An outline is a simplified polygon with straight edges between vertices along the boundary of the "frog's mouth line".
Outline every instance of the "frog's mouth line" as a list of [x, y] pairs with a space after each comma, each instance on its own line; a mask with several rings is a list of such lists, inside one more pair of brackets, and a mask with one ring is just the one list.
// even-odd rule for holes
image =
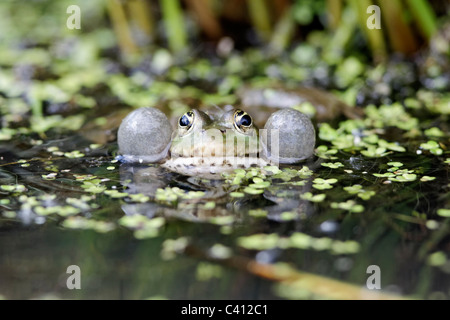
[[189, 157], [181, 157], [171, 158], [162, 164], [162, 167], [188, 175], [202, 174], [206, 173], [213, 174], [231, 171], [238, 168], [263, 167], [272, 163], [257, 155], [255, 156], [244, 156], [240, 157], [236, 156], [228, 156], [206, 157], [197, 156]]

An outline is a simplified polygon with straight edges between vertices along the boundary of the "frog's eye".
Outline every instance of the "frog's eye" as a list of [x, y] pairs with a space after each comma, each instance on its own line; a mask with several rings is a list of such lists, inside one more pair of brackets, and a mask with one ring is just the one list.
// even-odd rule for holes
[[179, 120], [179, 127], [183, 129], [188, 130], [192, 127], [194, 120], [194, 112], [190, 111], [188, 111], [188, 112], [181, 116]]
[[237, 110], [234, 115], [234, 124], [238, 131], [245, 132], [252, 127], [253, 122], [251, 116], [245, 112], [241, 110]]

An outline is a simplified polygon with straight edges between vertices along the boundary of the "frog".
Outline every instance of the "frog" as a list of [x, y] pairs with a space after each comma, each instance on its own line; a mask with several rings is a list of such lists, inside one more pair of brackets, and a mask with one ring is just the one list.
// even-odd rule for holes
[[132, 163], [156, 163], [167, 170], [187, 176], [199, 176], [209, 178], [221, 178], [223, 173], [232, 171], [240, 168], [261, 167], [284, 164], [296, 164], [312, 157], [314, 153], [316, 138], [315, 128], [308, 116], [297, 110], [289, 108], [279, 110], [271, 114], [263, 128], [259, 129], [252, 117], [242, 106], [237, 108], [230, 105], [222, 107], [216, 106], [205, 111], [194, 108], [181, 115], [173, 128], [167, 116], [160, 109], [153, 107], [144, 107], [136, 109], [125, 117], [119, 127], [117, 136], [119, 151], [119, 157], [123, 162]]

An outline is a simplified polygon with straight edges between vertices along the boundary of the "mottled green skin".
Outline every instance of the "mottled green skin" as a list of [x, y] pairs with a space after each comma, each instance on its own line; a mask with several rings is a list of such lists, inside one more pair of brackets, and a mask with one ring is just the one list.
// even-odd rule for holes
[[258, 130], [255, 126], [247, 132], [240, 132], [233, 124], [233, 119], [234, 109], [228, 110], [215, 110], [215, 112], [207, 114], [201, 111], [193, 110], [196, 120], [191, 130], [187, 133], [183, 130], [179, 128], [174, 133], [170, 150], [171, 157], [189, 157], [193, 156], [214, 157], [243, 157], [252, 154], [257, 154], [260, 150], [258, 139]]

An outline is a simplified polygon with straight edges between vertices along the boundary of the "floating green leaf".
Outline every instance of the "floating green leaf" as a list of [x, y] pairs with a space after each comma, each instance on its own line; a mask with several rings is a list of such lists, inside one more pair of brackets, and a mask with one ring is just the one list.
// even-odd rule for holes
[[435, 141], [431, 140], [429, 141], [421, 144], [420, 147], [425, 150], [429, 150], [432, 154], [438, 155], [442, 155], [443, 151], [440, 147], [438, 143]]
[[306, 193], [300, 195], [301, 198], [305, 200], [307, 200], [313, 202], [321, 202], [325, 200], [326, 196], [326, 194], [320, 194], [314, 195], [310, 192], [306, 192]]
[[424, 134], [429, 137], [443, 137], [445, 135], [444, 132], [437, 127], [433, 127], [424, 131]]
[[338, 180], [334, 178], [328, 179], [317, 178], [313, 180], [313, 187], [319, 190], [322, 190], [329, 189], [333, 188], [332, 184], [336, 183]]
[[244, 197], [244, 193], [240, 192], [232, 192], [229, 194], [231, 197], [238, 198]]
[[68, 152], [64, 153], [64, 156], [68, 158], [81, 158], [85, 156], [86, 155], [77, 150], [74, 151], [70, 152]]
[[316, 155], [320, 158], [325, 159], [329, 159], [331, 160], [336, 159], [338, 158], [333, 155], [337, 154], [338, 150], [336, 149], [328, 149], [328, 147], [324, 145], [322, 145], [316, 148]]
[[354, 194], [359, 193], [362, 189], [363, 187], [362, 186], [357, 184], [357, 185], [350, 186], [346, 187], [344, 187], [344, 190], [350, 193], [350, 194]]
[[359, 197], [364, 200], [368, 200], [376, 194], [375, 191], [363, 191], [358, 193], [358, 197]]
[[119, 190], [105, 190], [104, 193], [105, 194], [113, 198], [123, 198], [129, 195], [127, 194], [129, 193], [121, 192], [117, 191]]
[[438, 209], [437, 212], [438, 215], [444, 217], [450, 217], [450, 209]]
[[388, 166], [399, 167], [403, 166], [403, 163], [401, 162], [390, 162], [386, 164], [390, 165]]
[[352, 200], [347, 200], [349, 201], [339, 203], [335, 202], [333, 202], [331, 203], [331, 207], [335, 209], [340, 209], [355, 213], [359, 213], [364, 211], [364, 207], [363, 206], [356, 203], [356, 202]]
[[322, 166], [327, 167], [334, 169], [335, 169], [345, 166], [340, 162], [337, 162], [333, 163], [321, 163]]
[[406, 174], [398, 175], [395, 177], [390, 177], [389, 179], [390, 181], [401, 182], [409, 182], [414, 181], [417, 179], [417, 175], [415, 174], [414, 174], [404, 173]]
[[439, 251], [429, 255], [427, 259], [427, 263], [432, 266], [439, 267], [437, 266], [441, 266], [445, 264], [447, 260], [445, 253], [441, 251]]
[[248, 214], [251, 216], [256, 217], [267, 217], [268, 212], [266, 211], [268, 210], [258, 209], [252, 209], [254, 210], [249, 210]]

